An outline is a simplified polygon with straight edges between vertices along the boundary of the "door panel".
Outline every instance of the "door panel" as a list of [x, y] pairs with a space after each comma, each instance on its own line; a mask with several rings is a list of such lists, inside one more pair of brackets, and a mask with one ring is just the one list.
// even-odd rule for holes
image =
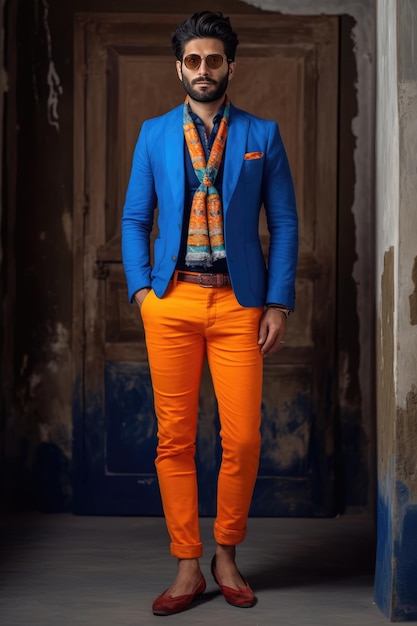
[[[120, 220], [134, 147], [143, 120], [166, 112], [184, 100], [184, 91], [176, 75], [170, 44], [171, 33], [184, 16], [173, 15], [79, 14], [75, 25], [75, 96], [74, 321], [75, 389], [74, 420], [75, 508], [77, 513], [138, 514], [161, 514], [161, 506], [155, 471], [156, 426], [143, 329], [136, 306], [128, 304], [120, 250]], [[266, 359], [262, 411], [262, 455], [251, 515], [331, 515], [333, 511], [333, 457], [334, 375], [336, 210], [337, 18], [300, 18], [270, 14], [230, 16], [240, 40], [237, 58], [237, 70], [227, 92], [235, 105], [279, 123], [294, 177], [300, 226], [300, 249], [296, 290], [296, 313], [289, 319], [286, 347], [278, 354]], [[216, 476], [220, 458], [217, 409], [209, 372], [206, 365], [201, 388], [196, 460], [201, 494], [200, 514], [215, 515]], [[266, 257], [268, 239], [265, 216], [261, 213], [260, 234]]]

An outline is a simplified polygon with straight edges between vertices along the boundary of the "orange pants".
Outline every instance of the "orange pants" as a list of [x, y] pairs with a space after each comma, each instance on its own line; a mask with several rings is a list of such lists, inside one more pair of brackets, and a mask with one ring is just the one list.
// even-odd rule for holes
[[179, 558], [199, 558], [202, 554], [198, 515], [198, 497], [195, 458], [199, 394], [204, 360], [206, 353], [219, 409], [222, 456], [217, 488], [217, 513], [214, 525], [214, 536], [217, 544], [234, 545], [244, 540], [246, 532], [246, 524], [259, 464], [263, 361], [257, 341], [262, 308], [245, 308], [239, 305], [231, 287], [202, 288], [198, 285], [173, 281], [163, 298], [159, 300], [152, 290], [146, 297], [141, 310], [144, 325], [158, 427], [158, 441], [156, 465], [163, 507], [168, 531], [172, 556]]

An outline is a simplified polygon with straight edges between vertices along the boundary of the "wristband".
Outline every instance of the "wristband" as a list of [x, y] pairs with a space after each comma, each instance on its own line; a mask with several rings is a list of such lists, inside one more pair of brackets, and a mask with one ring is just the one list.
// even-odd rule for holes
[[267, 309], [270, 308], [276, 309], [280, 311], [288, 318], [291, 312], [291, 310], [287, 308], [282, 307], [278, 305], [271, 304], [267, 304], [266, 307]]

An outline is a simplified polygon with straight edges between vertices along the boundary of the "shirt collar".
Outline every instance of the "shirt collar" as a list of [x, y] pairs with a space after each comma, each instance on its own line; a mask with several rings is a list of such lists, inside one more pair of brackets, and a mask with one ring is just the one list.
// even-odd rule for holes
[[[223, 104], [219, 110], [213, 118], [213, 125], [216, 125], [216, 123], [219, 123], [222, 118], [224, 114], [225, 105]], [[200, 117], [192, 111], [190, 106], [188, 102], [188, 108], [190, 115], [194, 122], [198, 122], [203, 123]]]

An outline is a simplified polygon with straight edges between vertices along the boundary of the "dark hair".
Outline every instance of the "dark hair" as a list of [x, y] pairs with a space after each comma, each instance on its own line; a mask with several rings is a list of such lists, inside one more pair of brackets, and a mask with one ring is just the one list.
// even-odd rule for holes
[[172, 48], [177, 59], [182, 62], [185, 46], [188, 42], [194, 39], [207, 38], [214, 38], [223, 41], [226, 57], [230, 60], [234, 60], [237, 46], [239, 42], [236, 34], [233, 30], [229, 18], [225, 16], [220, 12], [202, 11], [194, 14], [178, 26], [172, 38]]

